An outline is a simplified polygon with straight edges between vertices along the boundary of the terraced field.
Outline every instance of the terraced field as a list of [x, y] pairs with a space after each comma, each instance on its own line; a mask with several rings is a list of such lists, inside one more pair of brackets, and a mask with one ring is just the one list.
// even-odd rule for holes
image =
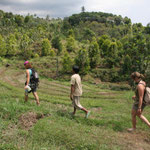
[[[85, 114], [79, 110], [74, 118], [70, 114], [73, 109], [69, 98], [70, 88], [70, 83], [66, 81], [59, 81], [43, 78], [40, 79], [40, 85], [38, 91], [41, 105], [38, 108], [31, 93], [29, 96], [29, 101], [24, 104], [24, 93], [25, 71], [20, 69], [0, 67], [0, 150], [150, 150], [150, 129], [138, 119], [137, 131], [133, 133], [128, 133], [126, 129], [131, 127], [130, 111], [132, 106], [132, 102], [131, 97], [133, 93], [132, 91], [114, 91], [103, 87], [102, 83], [97, 84], [83, 83], [83, 89], [84, 93], [81, 99], [81, 104], [91, 111], [91, 113], [88, 119], [84, 118]], [[148, 106], [144, 111], [144, 115], [150, 120], [150, 109]]]

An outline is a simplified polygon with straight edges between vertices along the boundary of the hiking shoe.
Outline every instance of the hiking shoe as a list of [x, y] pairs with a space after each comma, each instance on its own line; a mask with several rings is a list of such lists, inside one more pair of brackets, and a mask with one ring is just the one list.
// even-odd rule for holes
[[127, 129], [128, 132], [132, 132], [136, 130], [135, 128], [131, 128]]
[[89, 118], [87, 117], [89, 116], [91, 112], [89, 111], [88, 111], [85, 117], [85, 118]]

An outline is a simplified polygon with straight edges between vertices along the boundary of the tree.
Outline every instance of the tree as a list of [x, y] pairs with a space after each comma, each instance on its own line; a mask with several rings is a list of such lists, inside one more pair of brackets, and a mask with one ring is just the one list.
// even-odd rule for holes
[[89, 54], [90, 66], [91, 68], [95, 68], [99, 62], [100, 60], [100, 53], [99, 46], [95, 38], [94, 38], [92, 42], [90, 44], [88, 52]]
[[56, 55], [54, 50], [52, 48], [50, 51], [50, 56], [53, 57]]
[[60, 36], [58, 35], [56, 35], [52, 40], [52, 47], [56, 49], [57, 49], [57, 54], [58, 56], [61, 52], [63, 48], [63, 47]]
[[124, 18], [124, 23], [127, 24], [131, 24], [131, 19], [130, 19], [127, 17]]
[[109, 48], [107, 52], [107, 54], [105, 58], [106, 58], [107, 66], [108, 64], [109, 68], [111, 68], [117, 65], [118, 54], [118, 50], [117, 43], [115, 42], [111, 42]]
[[46, 20], [49, 21], [50, 19], [50, 15], [46, 15]]
[[15, 17], [15, 22], [16, 22], [18, 26], [22, 26], [24, 21], [23, 19], [24, 19], [22, 16], [18, 15], [16, 16]]
[[67, 73], [71, 71], [72, 67], [72, 61], [68, 53], [69, 52], [65, 52], [62, 62], [63, 70], [64, 73]]
[[31, 58], [32, 54], [32, 52], [29, 48], [31, 41], [27, 34], [23, 34], [20, 44], [21, 54], [24, 58], [25, 59], [27, 59]]
[[85, 28], [84, 31], [83, 35], [85, 40], [90, 40], [91, 41], [94, 36], [95, 38], [95, 33], [90, 29], [89, 28]]
[[108, 35], [103, 35], [98, 38], [98, 43], [100, 47], [101, 47], [105, 40], [110, 38], [109, 37]]
[[57, 54], [56, 67], [57, 68], [56, 72], [56, 76], [58, 76], [59, 66], [59, 60], [58, 56], [59, 56], [63, 48], [63, 47], [60, 36], [58, 35], [56, 35], [52, 40], [52, 44], [53, 48], [57, 49], [57, 53], [55, 54]]
[[123, 59], [122, 73], [128, 75], [132, 73], [131, 67], [132, 65], [132, 61], [129, 55], [126, 55]]
[[80, 49], [78, 52], [78, 54], [75, 59], [75, 64], [77, 64], [79, 66], [81, 74], [82, 73], [83, 74], [87, 74], [89, 72], [90, 68], [89, 60], [88, 53], [86, 49]]
[[0, 11], [0, 19], [2, 19], [4, 15], [4, 13], [1, 9]]
[[10, 56], [16, 56], [18, 52], [18, 48], [17, 41], [14, 34], [10, 34], [10, 35], [7, 40], [7, 46], [6, 44], [7, 48], [7, 55]]
[[7, 51], [6, 48], [6, 44], [2, 36], [0, 34], [0, 56], [5, 56]]
[[83, 5], [81, 8], [81, 12], [84, 13], [85, 11], [85, 7]]
[[70, 35], [67, 39], [66, 48], [68, 52], [74, 52], [76, 48], [75, 41], [75, 39], [71, 36]]
[[68, 32], [68, 37], [72, 36], [74, 38], [75, 37], [73, 29], [70, 29]]
[[145, 30], [146, 34], [150, 34], [150, 24], [149, 22], [145, 28]]
[[122, 18], [119, 14], [119, 16], [117, 16], [114, 18], [115, 22], [115, 23], [117, 26], [121, 24], [122, 22]]
[[132, 64], [130, 67], [131, 72], [136, 71], [138, 71], [142, 73], [146, 73], [145, 72], [148, 66], [150, 58], [150, 50], [149, 52], [150, 47], [149, 45], [150, 39], [146, 39], [143, 34], [139, 33], [135, 33], [137, 34], [134, 34], [134, 36], [129, 38], [130, 39], [126, 39], [126, 43], [124, 40], [123, 46], [124, 50], [125, 48], [126, 50], [124, 54], [126, 55], [130, 55], [129, 56], [131, 60], [131, 64]]
[[50, 54], [51, 46], [50, 41], [48, 39], [44, 39], [42, 43], [42, 56], [48, 56]]
[[107, 57], [111, 43], [112, 42], [108, 39], [107, 39], [103, 41], [103, 43], [100, 48], [101, 48], [101, 56], [105, 58], [106, 57]]
[[30, 16], [29, 15], [25, 17], [24, 22], [27, 23], [30, 21]]

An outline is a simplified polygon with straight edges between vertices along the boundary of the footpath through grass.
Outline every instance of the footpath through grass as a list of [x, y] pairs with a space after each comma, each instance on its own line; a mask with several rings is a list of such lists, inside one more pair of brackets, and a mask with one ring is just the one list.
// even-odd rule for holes
[[[132, 91], [113, 91], [108, 89], [104, 89], [99, 85], [83, 83], [83, 95], [81, 99], [81, 104], [88, 109], [92, 111], [88, 119], [84, 118], [85, 114], [79, 110], [74, 118], [71, 116], [72, 108], [71, 101], [69, 100], [70, 86], [69, 82], [56, 81], [54, 80], [50, 81], [46, 79], [41, 79], [40, 85], [38, 92], [41, 104], [38, 108], [31, 93], [29, 96], [29, 101], [24, 104], [24, 89], [23, 91], [25, 75], [22, 70], [7, 69], [2, 67], [0, 69], [0, 150], [150, 150], [150, 129], [138, 119], [137, 131], [134, 133], [129, 133], [125, 130], [131, 126], [130, 112], [132, 105], [131, 97], [133, 93]], [[144, 111], [144, 115], [150, 120], [150, 109], [148, 106]]]

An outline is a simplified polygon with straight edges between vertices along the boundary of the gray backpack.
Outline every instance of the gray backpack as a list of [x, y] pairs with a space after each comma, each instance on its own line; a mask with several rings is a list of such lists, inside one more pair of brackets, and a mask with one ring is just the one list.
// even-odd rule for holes
[[144, 100], [146, 103], [146, 105], [150, 105], [150, 87], [145, 87], [145, 91]]

